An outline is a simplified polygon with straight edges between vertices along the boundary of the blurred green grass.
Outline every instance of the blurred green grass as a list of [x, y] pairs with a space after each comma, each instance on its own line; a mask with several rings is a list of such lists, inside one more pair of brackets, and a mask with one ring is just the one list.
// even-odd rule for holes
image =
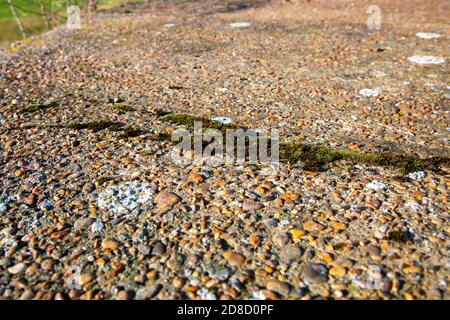
[[[12, 18], [0, 18], [0, 43], [4, 44], [10, 42], [23, 39], [14, 19]], [[22, 22], [27, 32], [27, 36], [29, 36], [43, 32], [47, 31], [46, 25], [42, 19], [38, 17], [25, 17], [27, 18], [22, 18]]]
[[[40, 14], [39, 0], [11, 0], [16, 7], [17, 12], [28, 36], [38, 34], [48, 30], [46, 26], [44, 18]], [[10, 42], [22, 39], [22, 36], [10, 9], [9, 5], [6, 0], [0, 0], [0, 44], [4, 45]], [[58, 24], [64, 23], [66, 14], [65, 9], [68, 0], [43, 0], [43, 1], [47, 8], [57, 11], [59, 17], [57, 25]], [[128, 1], [124, 0], [101, 0], [99, 3], [99, 8], [108, 8], [128, 2], [143, 2], [143, 0], [132, 0]], [[71, 3], [76, 4], [86, 3], [86, 0], [72, 0]]]

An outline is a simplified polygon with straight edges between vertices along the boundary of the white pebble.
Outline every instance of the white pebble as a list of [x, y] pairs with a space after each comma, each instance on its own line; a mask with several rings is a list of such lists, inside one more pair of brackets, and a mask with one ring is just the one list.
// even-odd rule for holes
[[230, 27], [235, 28], [245, 28], [250, 26], [252, 24], [248, 22], [233, 22], [235, 23], [230, 23]]
[[201, 288], [203, 289], [198, 290], [197, 293], [201, 299], [202, 300], [217, 300], [217, 299], [214, 293], [209, 291], [209, 290], [205, 288]]
[[95, 221], [91, 226], [91, 231], [94, 233], [100, 233], [104, 231], [104, 226], [102, 222], [100, 221]]
[[416, 36], [423, 39], [432, 39], [439, 38], [440, 36], [440, 34], [432, 32], [419, 32], [415, 34], [417, 35]]
[[364, 96], [371, 97], [376, 97], [380, 94], [379, 93], [377, 90], [374, 89], [370, 89], [366, 88], [361, 90], [360, 89], [359, 93]]
[[444, 233], [439, 233], [438, 232], [437, 237], [443, 240], [446, 240], [446, 235], [442, 234]]
[[229, 124], [233, 122], [233, 119], [232, 119], [228, 117], [216, 117], [212, 119], [212, 122], [223, 124]]
[[166, 28], [174, 28], [176, 25], [173, 23], [168, 23], [163, 26]]
[[419, 64], [440, 64], [445, 62], [445, 58], [441, 57], [427, 56], [412, 56], [408, 58], [408, 61]]

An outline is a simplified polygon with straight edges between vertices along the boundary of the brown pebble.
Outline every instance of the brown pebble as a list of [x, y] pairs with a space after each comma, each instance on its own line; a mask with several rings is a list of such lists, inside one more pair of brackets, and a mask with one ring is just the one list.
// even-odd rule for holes
[[378, 209], [381, 205], [382, 203], [379, 199], [375, 198], [373, 198], [367, 202], [367, 206], [370, 208], [374, 209], [374, 210]]
[[188, 182], [193, 183], [201, 183], [205, 181], [203, 180], [205, 180], [203, 176], [197, 173], [194, 173], [190, 175], [188, 179]]
[[223, 257], [227, 260], [229, 264], [234, 266], [238, 266], [242, 265], [245, 261], [245, 257], [239, 254], [230, 251], [223, 253]]
[[289, 285], [283, 282], [276, 280], [269, 280], [266, 284], [266, 288], [271, 291], [273, 291], [285, 297], [287, 297], [289, 294], [290, 290]]
[[113, 251], [117, 249], [119, 245], [117, 241], [113, 239], [104, 239], [102, 242], [102, 246], [103, 250], [113, 250]]
[[155, 201], [157, 208], [163, 211], [165, 211], [170, 210], [173, 206], [181, 201], [181, 198], [177, 195], [173, 193], [162, 191], [164, 192], [160, 192], [155, 198]]
[[94, 280], [94, 276], [90, 273], [84, 273], [79, 276], [79, 281], [78, 281], [81, 286], [83, 286], [88, 283]]
[[262, 204], [258, 203], [248, 202], [244, 202], [242, 208], [245, 211], [253, 211], [261, 209], [264, 207]]
[[122, 291], [119, 291], [116, 297], [116, 300], [128, 300], [130, 297], [128, 291], [124, 290], [120, 290]]

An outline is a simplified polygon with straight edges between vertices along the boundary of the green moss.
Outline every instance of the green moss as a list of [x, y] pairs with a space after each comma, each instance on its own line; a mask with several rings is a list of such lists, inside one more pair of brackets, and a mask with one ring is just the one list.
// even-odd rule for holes
[[221, 130], [225, 134], [227, 129], [236, 129], [240, 127], [235, 124], [231, 123], [232, 124], [223, 124], [214, 122], [209, 119], [201, 117], [194, 116], [186, 114], [170, 114], [160, 118], [161, 121], [168, 122], [179, 125], [185, 125], [191, 128], [194, 126], [194, 122], [198, 121], [202, 123], [202, 129], [208, 129], [208, 128]]
[[329, 163], [340, 160], [345, 160], [357, 163], [362, 163], [370, 165], [388, 167], [395, 167], [400, 169], [403, 173], [407, 173], [422, 170], [440, 171], [439, 167], [443, 164], [449, 164], [449, 158], [443, 157], [437, 157], [422, 159], [411, 156], [387, 153], [371, 153], [357, 152], [346, 150], [335, 150], [324, 147], [298, 143], [285, 142], [280, 144], [280, 161], [285, 163], [292, 164], [302, 161], [307, 168], [312, 169], [318, 169]]
[[405, 243], [409, 241], [409, 236], [408, 232], [404, 231], [392, 231], [388, 233], [387, 240], [388, 240], [400, 243]]
[[88, 129], [93, 131], [96, 132], [106, 129], [110, 129], [112, 131], [119, 131], [120, 127], [118, 123], [110, 121], [93, 121], [95, 122], [81, 123], [77, 123], [67, 126], [71, 129], [75, 130], [79, 130]]
[[30, 113], [42, 110], [58, 105], [58, 102], [53, 100], [50, 100], [44, 103], [29, 104], [28, 106], [18, 111], [18, 113], [22, 114], [23, 113]]
[[186, 114], [170, 114], [164, 116], [160, 118], [161, 121], [173, 123], [179, 125], [193, 125], [195, 121], [200, 121], [203, 119], [202, 118]]
[[169, 86], [168, 88], [172, 90], [182, 90], [183, 88], [182, 86], [176, 85], [169, 85]]
[[139, 136], [145, 133], [146, 131], [141, 129], [130, 126], [124, 127], [120, 125], [121, 124], [116, 122], [110, 121], [96, 121], [94, 122], [70, 124], [68, 127], [75, 130], [79, 130], [88, 129], [96, 132], [107, 129], [112, 132], [118, 132], [122, 133], [117, 137], [120, 139], [125, 139]]
[[167, 132], [158, 132], [156, 135], [156, 140], [164, 141], [168, 140], [166, 141], [171, 141], [171, 135]]
[[125, 139], [139, 136], [145, 133], [145, 131], [137, 128], [130, 127], [126, 127], [123, 129], [123, 133], [118, 137], [121, 139]]
[[[368, 152], [358, 152], [347, 150], [331, 149], [326, 147], [308, 144], [285, 142], [280, 142], [280, 161], [289, 164], [293, 164], [301, 161], [305, 169], [316, 170], [320, 170], [324, 165], [341, 160], [345, 160], [357, 163], [362, 163], [375, 166], [392, 167], [400, 169], [403, 173], [407, 173], [422, 170], [428, 170], [440, 173], [441, 171], [439, 167], [443, 164], [450, 164], [449, 158], [445, 157], [437, 157], [422, 159], [412, 156], [388, 153], [382, 152], [378, 153]], [[178, 125], [185, 125], [192, 129], [195, 121], [200, 121], [204, 129], [210, 128], [222, 130], [222, 134], [226, 134], [226, 129], [235, 129], [240, 127], [235, 124], [224, 124], [216, 123], [206, 118], [194, 116], [187, 114], [169, 114], [160, 118], [160, 120]]]
[[119, 103], [113, 103], [111, 106], [111, 108], [118, 111], [125, 112], [131, 111], [133, 110], [131, 106], [125, 104]]
[[100, 186], [109, 181], [113, 179], [110, 177], [101, 177], [97, 179], [97, 181]]
[[334, 250], [337, 251], [338, 251], [344, 248], [347, 245], [344, 243], [337, 243], [332, 245]]
[[153, 113], [158, 117], [160, 117], [165, 116], [170, 114], [172, 112], [161, 110], [163, 109], [158, 108], [154, 110]]
[[[422, 159], [415, 156], [381, 152], [377, 153], [371, 152], [357, 152], [348, 150], [332, 149], [322, 146], [308, 144], [288, 142], [280, 142], [280, 162], [288, 164], [294, 164], [301, 161], [305, 169], [319, 170], [325, 165], [340, 160], [344, 160], [356, 163], [362, 163], [374, 166], [392, 167], [396, 168], [405, 173], [423, 170], [428, 170], [440, 174], [445, 173], [439, 168], [443, 165], [450, 166], [450, 158], [446, 157], [435, 157]], [[160, 114], [159, 119], [164, 122], [168, 122], [178, 125], [186, 126], [192, 130], [196, 121], [201, 122], [203, 130], [208, 128], [221, 130], [224, 136], [227, 129], [235, 129], [242, 128], [235, 124], [223, 124], [214, 122], [206, 118], [184, 114], [168, 114], [157, 109], [155, 114]], [[119, 123], [110, 121], [94, 121], [96, 122], [79, 123], [69, 125], [66, 127], [76, 130], [90, 129], [95, 132], [107, 129], [114, 132], [121, 132], [119, 138], [123, 139], [140, 136], [146, 132], [142, 129], [130, 127], [123, 127]], [[171, 141], [171, 136], [167, 131], [154, 134], [150, 139], [165, 141]], [[59, 128], [64, 126], [57, 125]], [[204, 146], [208, 145], [206, 141]]]

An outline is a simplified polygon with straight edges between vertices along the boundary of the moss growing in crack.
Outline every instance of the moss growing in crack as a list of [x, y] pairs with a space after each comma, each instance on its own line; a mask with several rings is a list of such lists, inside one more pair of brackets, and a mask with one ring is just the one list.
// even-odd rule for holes
[[101, 131], [107, 129], [112, 132], [116, 132], [120, 133], [118, 136], [119, 139], [124, 139], [136, 137], [144, 134], [146, 131], [142, 129], [130, 126], [126, 126], [126, 127], [121, 124], [117, 122], [109, 121], [96, 121], [92, 122], [82, 123], [77, 123], [68, 125], [68, 128], [76, 130], [80, 130], [87, 129], [91, 130], [95, 132]]
[[181, 90], [185, 87], [178, 85], [169, 85], [168, 88], [172, 90]]
[[[366, 153], [347, 150], [331, 149], [326, 147], [308, 144], [285, 142], [280, 142], [280, 161], [284, 163], [293, 164], [301, 161], [305, 168], [312, 170], [319, 170], [325, 165], [336, 161], [343, 160], [377, 166], [390, 167], [398, 168], [404, 173], [406, 173], [423, 170], [428, 170], [440, 173], [441, 171], [440, 166], [444, 164], [449, 165], [450, 159], [446, 157], [437, 157], [422, 159], [416, 157], [382, 152], [378, 153], [370, 152]], [[236, 129], [240, 127], [235, 124], [223, 124], [217, 123], [205, 118], [184, 114], [170, 114], [159, 118], [163, 121], [179, 125], [185, 125], [192, 129], [195, 121], [200, 121], [204, 129], [211, 128], [221, 130], [223, 134], [226, 134], [226, 129]]]
[[25, 113], [30, 113], [46, 109], [57, 105], [58, 103], [59, 102], [52, 100], [50, 100], [44, 103], [29, 104], [29, 105], [18, 111], [18, 113], [22, 114]]
[[108, 177], [104, 176], [105, 177], [101, 177], [97, 179], [97, 182], [100, 186], [109, 181], [112, 180], [112, 177]]
[[422, 170], [440, 171], [439, 167], [443, 164], [449, 164], [449, 159], [445, 157], [437, 157], [422, 159], [411, 156], [407, 156], [382, 152], [378, 153], [365, 153], [346, 150], [335, 150], [324, 147], [298, 143], [285, 142], [280, 144], [280, 161], [291, 164], [302, 161], [307, 169], [318, 169], [329, 163], [340, 160], [345, 160], [357, 163], [362, 163], [375, 166], [394, 167], [399, 168], [403, 173], [407, 173]]
[[126, 112], [131, 111], [134, 109], [130, 106], [122, 103], [113, 103], [111, 106], [112, 109], [122, 112]]
[[67, 126], [71, 129], [75, 130], [79, 130], [88, 129], [93, 131], [96, 132], [106, 129], [108, 129], [112, 131], [119, 131], [121, 130], [119, 124], [120, 123], [109, 121], [96, 121], [92, 122], [82, 123], [77, 123]]
[[153, 114], [157, 116], [157, 117], [161, 117], [171, 114], [171, 112], [169, 111], [165, 111], [162, 109], [158, 108], [154, 110], [153, 109]]
[[160, 118], [161, 121], [173, 123], [179, 125], [193, 125], [195, 121], [201, 121], [201, 118], [194, 116], [186, 114], [170, 114]]
[[237, 129], [240, 127], [235, 124], [231, 123], [232, 124], [226, 124], [218, 123], [206, 118], [194, 116], [186, 114], [170, 114], [160, 118], [161, 121], [168, 122], [179, 125], [185, 125], [191, 128], [194, 126], [194, 122], [198, 121], [202, 123], [203, 130], [208, 128], [221, 130], [224, 135], [227, 129]]
[[128, 126], [123, 129], [123, 133], [119, 135], [119, 139], [125, 139], [130, 138], [137, 137], [145, 133], [145, 131], [140, 129]]
[[155, 134], [155, 140], [164, 141], [171, 141], [171, 135], [167, 132], [157, 132], [159, 133]]
[[404, 231], [390, 231], [387, 236], [387, 240], [388, 240], [400, 243], [405, 243], [409, 241], [409, 236], [408, 232]]
[[[356, 163], [362, 163], [375, 166], [380, 166], [398, 168], [404, 173], [427, 170], [440, 174], [444, 173], [440, 167], [443, 166], [450, 166], [450, 158], [446, 157], [435, 157], [422, 159], [414, 156], [403, 155], [383, 152], [376, 153], [372, 152], [365, 153], [347, 150], [331, 149], [326, 147], [308, 144], [288, 142], [280, 142], [280, 161], [289, 164], [293, 164], [301, 161], [305, 168], [312, 170], [320, 170], [324, 165], [341, 160], [345, 160]], [[195, 121], [201, 122], [204, 130], [209, 128], [221, 130], [222, 134], [225, 135], [227, 129], [237, 129], [242, 128], [236, 124], [223, 124], [214, 122], [206, 118], [194, 116], [187, 114], [167, 114], [159, 117], [160, 121], [168, 122], [178, 125], [183, 125], [188, 126], [192, 131]], [[68, 125], [67, 127], [76, 130], [89, 129], [95, 132], [107, 129], [113, 132], [122, 132], [118, 137], [122, 139], [139, 136], [147, 132], [141, 129], [130, 127], [125, 127], [119, 123], [110, 121], [94, 121], [96, 122], [80, 123]], [[171, 134], [165, 131], [156, 133], [149, 138], [154, 140], [167, 141], [171, 142]], [[60, 125], [44, 127], [65, 127]], [[17, 130], [17, 128], [9, 128], [8, 130]], [[209, 144], [204, 142], [203, 148]]]
[[332, 245], [334, 250], [337, 251], [338, 251], [344, 248], [347, 245], [344, 243], [337, 243]]

